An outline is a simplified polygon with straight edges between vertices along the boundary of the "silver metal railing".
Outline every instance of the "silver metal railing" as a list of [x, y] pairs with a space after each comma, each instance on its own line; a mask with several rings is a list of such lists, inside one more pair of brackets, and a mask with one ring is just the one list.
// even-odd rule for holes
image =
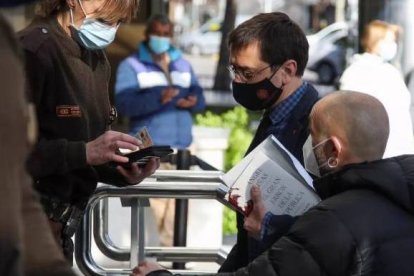
[[[96, 191], [89, 201], [82, 224], [76, 235], [75, 258], [80, 269], [86, 275], [128, 275], [136, 264], [145, 257], [155, 258], [159, 261], [187, 262], [191, 261], [200, 262], [215, 262], [221, 264], [228, 254], [220, 248], [215, 249], [177, 247], [144, 247], [144, 229], [145, 225], [144, 212], [145, 201], [149, 198], [203, 199], [213, 199], [225, 204], [223, 197], [226, 190], [220, 179], [221, 172], [213, 171], [189, 171], [185, 170], [177, 171], [159, 171], [138, 185], [119, 188], [105, 184], [99, 184]], [[118, 197], [129, 202], [131, 209], [131, 246], [129, 250], [116, 246], [112, 241], [108, 233], [108, 197]], [[96, 262], [92, 255], [92, 244], [93, 240], [101, 252], [110, 259], [117, 261], [129, 261], [130, 269], [110, 269], [103, 267]], [[178, 271], [184, 275], [189, 272], [183, 271]], [[191, 271], [192, 275], [196, 271]]]

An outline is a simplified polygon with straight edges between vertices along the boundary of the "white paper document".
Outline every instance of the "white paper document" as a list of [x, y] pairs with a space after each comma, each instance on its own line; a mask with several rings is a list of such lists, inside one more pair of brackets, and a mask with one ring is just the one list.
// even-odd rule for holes
[[234, 207], [246, 215], [250, 212], [252, 205], [250, 195], [250, 189], [254, 184], [260, 187], [266, 209], [276, 215], [280, 215], [285, 214], [293, 216], [301, 215], [310, 208], [318, 203], [320, 199], [313, 189], [312, 183], [312, 179], [297, 159], [287, 151], [283, 145], [273, 136], [270, 136], [258, 146], [250, 153], [238, 164], [222, 177], [222, 179], [229, 189], [225, 197]]

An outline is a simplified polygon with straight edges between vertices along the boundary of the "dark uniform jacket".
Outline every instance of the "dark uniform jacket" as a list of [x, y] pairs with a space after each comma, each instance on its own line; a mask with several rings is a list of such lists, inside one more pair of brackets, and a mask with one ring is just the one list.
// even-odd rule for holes
[[[275, 134], [274, 130], [277, 126], [272, 125], [267, 128], [264, 135], [259, 134], [262, 139], [254, 139], [249, 148], [251, 150], [257, 146], [267, 137], [272, 134], [276, 136], [281, 143], [303, 164], [303, 159], [302, 148], [309, 134], [308, 124], [309, 120], [309, 115], [313, 106], [318, 99], [318, 93], [311, 84], [307, 84], [306, 91], [299, 102], [294, 108], [283, 131], [279, 132], [279, 135]], [[247, 231], [243, 228], [244, 218], [241, 214], [237, 213], [237, 225], [238, 231], [236, 244], [231, 251], [226, 260], [220, 269], [223, 272], [228, 272], [237, 270], [238, 268], [246, 266], [251, 259], [248, 244], [249, 239]], [[269, 238], [274, 241], [275, 241], [285, 233], [293, 222], [293, 218], [289, 218], [283, 221], [280, 221], [279, 229]], [[262, 252], [267, 248], [263, 248]]]
[[0, 89], [1, 93], [0, 108], [0, 192], [0, 275], [5, 276], [33, 275], [56, 276], [74, 275], [65, 261], [51, 233], [48, 223], [39, 203], [38, 198], [33, 190], [31, 181], [25, 169], [25, 160], [29, 151], [28, 127], [29, 117], [28, 107], [24, 92], [24, 72], [22, 55], [19, 50], [18, 43], [11, 30], [0, 14]]
[[[222, 273], [217, 275], [304, 276], [318, 276], [322, 275], [339, 276], [409, 276], [414, 275], [414, 264], [413, 260], [414, 244], [414, 155], [406, 155], [368, 163], [356, 164], [347, 166], [337, 173], [329, 174], [313, 183], [323, 201], [300, 217], [287, 234], [278, 241], [267, 251], [257, 258], [246, 267], [241, 269], [234, 273]], [[164, 275], [152, 273], [147, 276]]]
[[34, 102], [39, 122], [39, 140], [28, 161], [28, 168], [35, 181], [35, 186], [42, 195], [53, 198], [66, 203], [76, 204], [80, 202], [86, 202], [95, 189], [98, 181], [108, 182], [119, 185], [127, 185], [116, 171], [108, 166], [93, 167], [86, 164], [86, 143], [96, 138], [105, 132], [108, 128], [111, 107], [108, 92], [108, 83], [110, 76], [109, 64], [103, 50], [93, 51], [84, 49], [74, 40], [67, 35], [55, 19], [37, 19], [28, 27], [19, 34], [20, 40], [25, 52], [28, 81], [28, 92], [30, 99]]

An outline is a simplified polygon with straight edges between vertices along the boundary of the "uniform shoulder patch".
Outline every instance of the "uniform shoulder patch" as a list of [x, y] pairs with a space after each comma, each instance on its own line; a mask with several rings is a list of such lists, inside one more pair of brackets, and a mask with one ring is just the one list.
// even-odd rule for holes
[[22, 47], [26, 50], [33, 52], [37, 52], [42, 45], [48, 40], [50, 39], [50, 33], [49, 29], [45, 26], [41, 26], [37, 25], [37, 26], [30, 27], [18, 33], [18, 36], [22, 45]]

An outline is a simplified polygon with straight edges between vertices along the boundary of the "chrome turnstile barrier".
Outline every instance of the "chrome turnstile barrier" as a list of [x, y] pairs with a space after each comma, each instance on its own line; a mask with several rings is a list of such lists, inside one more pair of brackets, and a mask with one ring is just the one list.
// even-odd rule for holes
[[[184, 262], [214, 262], [221, 264], [228, 254], [220, 248], [216, 249], [177, 247], [144, 247], [143, 233], [144, 229], [144, 209], [140, 207], [141, 203], [149, 198], [201, 199], [212, 199], [228, 205], [223, 199], [225, 192], [225, 188], [220, 179], [221, 172], [213, 171], [165, 171], [159, 170], [154, 175], [137, 185], [120, 188], [105, 184], [99, 184], [88, 205], [81, 225], [76, 234], [75, 258], [80, 269], [85, 275], [129, 275], [132, 269], [113, 269], [104, 268], [95, 261], [92, 255], [92, 244], [93, 240], [100, 251], [109, 258], [116, 261], [129, 261], [130, 268], [134, 267], [143, 256], [155, 258], [159, 261]], [[108, 233], [108, 201], [109, 197], [118, 197], [122, 199], [128, 199], [131, 207], [131, 246], [129, 250], [118, 247], [112, 242]], [[179, 270], [184, 276], [187, 272]], [[191, 271], [192, 275], [196, 271]]]

